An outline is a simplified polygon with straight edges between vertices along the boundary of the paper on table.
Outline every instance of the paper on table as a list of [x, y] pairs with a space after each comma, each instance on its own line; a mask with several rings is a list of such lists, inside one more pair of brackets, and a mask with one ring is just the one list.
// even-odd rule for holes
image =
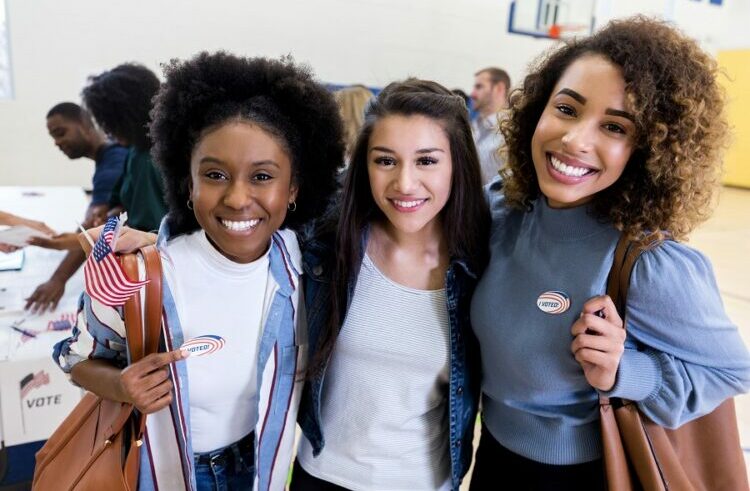
[[7, 271], [18, 270], [22, 269], [24, 262], [25, 255], [23, 250], [17, 250], [11, 253], [0, 253], [0, 271]]
[[38, 237], [49, 238], [49, 235], [32, 228], [25, 225], [19, 225], [17, 226], [13, 226], [3, 230], [0, 230], [0, 243], [3, 243], [21, 247], [28, 245], [28, 240], [33, 237]]

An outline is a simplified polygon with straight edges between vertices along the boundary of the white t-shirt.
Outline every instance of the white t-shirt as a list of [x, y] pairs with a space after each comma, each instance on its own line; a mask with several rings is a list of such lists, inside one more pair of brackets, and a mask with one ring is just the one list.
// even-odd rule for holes
[[409, 288], [395, 283], [378, 270], [365, 254], [351, 304], [326, 371], [323, 388], [321, 414], [325, 447], [317, 457], [312, 457], [312, 445], [303, 437], [297, 455], [302, 467], [313, 476], [353, 490], [419, 490], [450, 489], [450, 467], [448, 405], [450, 332], [445, 290], [426, 291]]
[[258, 416], [256, 407], [258, 346], [261, 335], [266, 286], [270, 272], [268, 252], [252, 263], [242, 264], [234, 262], [222, 255], [208, 240], [204, 230], [171, 239], [161, 250], [164, 275], [174, 299], [185, 342], [199, 336], [212, 335], [222, 337], [224, 346], [210, 354], [202, 356], [191, 355], [186, 361], [187, 368], [191, 434], [193, 451], [197, 453], [207, 452], [231, 444], [254, 430]]

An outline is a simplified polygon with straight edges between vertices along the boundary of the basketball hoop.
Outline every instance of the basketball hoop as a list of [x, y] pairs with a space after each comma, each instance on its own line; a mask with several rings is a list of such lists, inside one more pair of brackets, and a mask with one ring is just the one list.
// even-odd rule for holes
[[586, 36], [590, 34], [590, 31], [588, 26], [581, 24], [568, 24], [554, 23], [548, 28], [547, 35], [553, 39], [568, 39], [581, 36]]
[[566, 40], [590, 35], [593, 31], [595, 26], [596, 0], [511, 0], [508, 25], [508, 33], [558, 40]]

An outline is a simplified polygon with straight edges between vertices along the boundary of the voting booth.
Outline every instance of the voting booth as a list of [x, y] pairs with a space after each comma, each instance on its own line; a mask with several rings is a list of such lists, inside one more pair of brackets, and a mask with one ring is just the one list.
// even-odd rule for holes
[[[67, 252], [27, 247], [19, 251], [9, 254], [0, 253], [0, 439], [2, 443], [0, 454], [0, 489], [22, 489], [33, 475], [34, 455], [44, 442], [78, 402], [83, 394], [81, 390], [73, 385], [53, 361], [51, 356], [53, 344], [69, 336], [74, 323], [79, 295], [83, 289], [83, 275], [82, 268], [67, 282], [64, 294], [54, 311], [36, 315], [24, 311], [25, 299], [42, 283], [48, 280]], [[77, 187], [0, 187], [0, 210], [42, 221], [58, 232], [72, 232], [84, 216], [88, 201], [82, 189]]]

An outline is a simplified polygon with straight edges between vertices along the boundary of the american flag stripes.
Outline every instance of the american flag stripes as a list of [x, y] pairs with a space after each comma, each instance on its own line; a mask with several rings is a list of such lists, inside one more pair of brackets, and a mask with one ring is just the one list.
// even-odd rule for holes
[[118, 230], [119, 218], [114, 216], [109, 218], [104, 227], [101, 234], [84, 266], [84, 278], [86, 291], [91, 297], [108, 306], [121, 306], [148, 281], [131, 281], [125, 275], [110, 246], [115, 238]]
[[30, 373], [21, 380], [19, 386], [21, 399], [23, 400], [31, 390], [50, 383], [50, 376], [43, 370], [41, 370], [35, 374]]

